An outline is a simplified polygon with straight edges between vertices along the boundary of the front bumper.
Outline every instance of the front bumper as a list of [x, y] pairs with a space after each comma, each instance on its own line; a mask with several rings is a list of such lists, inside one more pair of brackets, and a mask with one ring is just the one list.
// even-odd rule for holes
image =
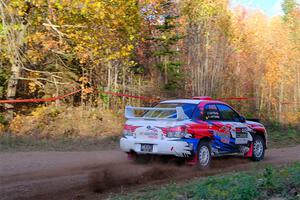
[[[130, 136], [128, 137], [122, 137], [120, 140], [120, 148], [125, 152], [134, 152], [138, 154], [143, 154], [164, 155], [171, 155], [179, 157], [188, 157], [192, 156], [193, 148], [193, 144], [180, 139], [166, 139], [158, 140], [137, 139], [135, 138]], [[141, 151], [141, 144], [153, 144], [153, 151], [151, 152], [145, 152]]]

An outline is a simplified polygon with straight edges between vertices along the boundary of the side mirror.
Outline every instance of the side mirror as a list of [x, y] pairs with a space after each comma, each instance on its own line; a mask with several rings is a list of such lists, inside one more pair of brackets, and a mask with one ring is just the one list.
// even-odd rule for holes
[[245, 123], [246, 122], [246, 118], [244, 116], [240, 116], [240, 121], [241, 123]]

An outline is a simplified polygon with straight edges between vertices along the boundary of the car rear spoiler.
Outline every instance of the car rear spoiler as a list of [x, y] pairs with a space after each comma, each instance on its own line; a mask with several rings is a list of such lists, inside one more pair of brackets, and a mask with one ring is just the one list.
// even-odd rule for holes
[[[128, 119], [139, 119], [156, 120], [184, 120], [189, 119], [189, 118], [185, 113], [182, 107], [170, 108], [163, 108], [145, 107], [138, 107], [126, 106], [125, 109], [125, 118]], [[151, 110], [158, 111], [156, 110], [163, 111], [176, 111], [177, 118], [168, 118], [150, 117], [136, 117], [134, 112], [135, 110], [148, 111], [153, 111]]]

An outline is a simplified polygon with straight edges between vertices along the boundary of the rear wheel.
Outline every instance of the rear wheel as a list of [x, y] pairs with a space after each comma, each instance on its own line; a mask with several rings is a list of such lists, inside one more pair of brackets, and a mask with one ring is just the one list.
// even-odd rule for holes
[[256, 134], [253, 138], [253, 149], [252, 160], [255, 161], [259, 161], [263, 159], [264, 157], [265, 151], [265, 147], [264, 140], [261, 136], [257, 135]]
[[197, 154], [197, 164], [198, 168], [202, 169], [206, 169], [209, 168], [211, 161], [211, 147], [210, 142], [206, 141], [204, 141], [199, 143]]

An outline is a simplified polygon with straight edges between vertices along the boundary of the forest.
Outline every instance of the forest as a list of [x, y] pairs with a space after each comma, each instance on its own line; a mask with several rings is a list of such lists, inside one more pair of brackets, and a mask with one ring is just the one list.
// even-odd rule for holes
[[[294, 126], [299, 126], [300, 122], [300, 5], [294, 0], [284, 0], [282, 5], [283, 15], [270, 17], [259, 11], [249, 11], [242, 7], [231, 8], [229, 0], [60, 0], [0, 0], [0, 99], [33, 99], [57, 97], [79, 90], [80, 92], [55, 102], [35, 103], [0, 104], [0, 129], [15, 132], [33, 132], [28, 126], [33, 126], [39, 130], [48, 127], [44, 134], [48, 137], [51, 130], [60, 128], [51, 125], [52, 121], [58, 120], [57, 125], [67, 124], [68, 115], [77, 115], [69, 120], [82, 124], [93, 124], [100, 120], [106, 126], [111, 123], [116, 123], [121, 117], [125, 105], [151, 105], [156, 99], [189, 98], [193, 96], [210, 96], [214, 98], [243, 97], [250, 99], [241, 101], [228, 101], [247, 117], [260, 119], [267, 123]], [[115, 93], [136, 96], [148, 97], [151, 99], [140, 99], [117, 95]], [[61, 128], [66, 135], [76, 132], [72, 126], [68, 130]], [[81, 127], [79, 132], [92, 132], [90, 127]]]

